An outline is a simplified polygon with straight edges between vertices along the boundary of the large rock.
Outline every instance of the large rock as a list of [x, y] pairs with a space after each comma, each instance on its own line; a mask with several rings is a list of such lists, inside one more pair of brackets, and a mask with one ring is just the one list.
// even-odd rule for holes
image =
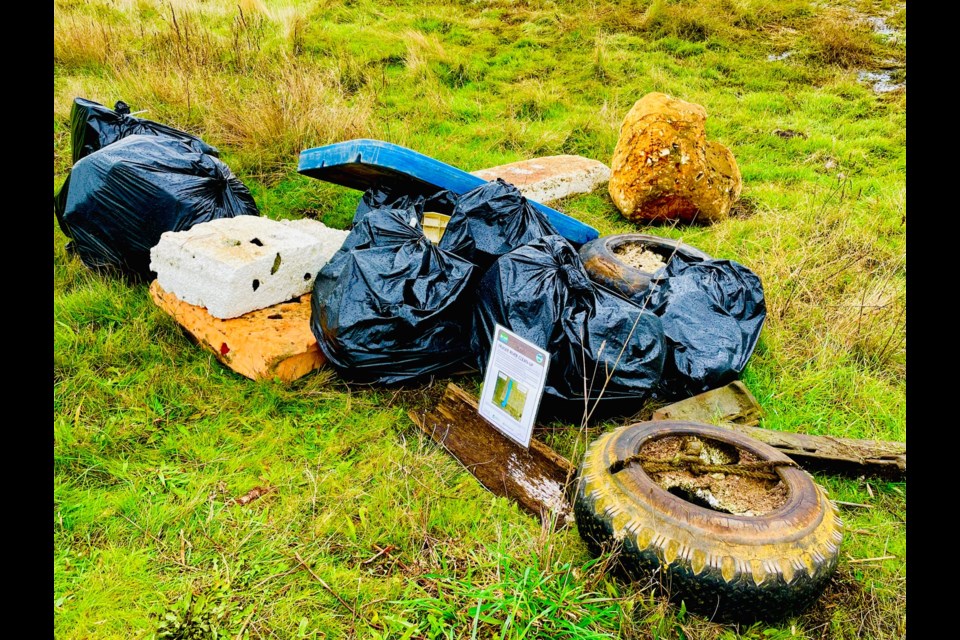
[[648, 94], [636, 102], [624, 119], [611, 164], [611, 175], [608, 187], [612, 200], [625, 217], [636, 222], [672, 221], [709, 223], [726, 218], [732, 205], [740, 196], [742, 184], [740, 171], [730, 150], [720, 143], [706, 140], [705, 123], [707, 113], [702, 106], [677, 99], [662, 93]]

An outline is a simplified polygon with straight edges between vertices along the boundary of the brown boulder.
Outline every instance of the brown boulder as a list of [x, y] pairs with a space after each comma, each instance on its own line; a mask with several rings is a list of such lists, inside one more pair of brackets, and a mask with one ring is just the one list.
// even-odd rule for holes
[[655, 92], [648, 94], [636, 102], [624, 119], [611, 164], [611, 175], [608, 188], [612, 200], [625, 217], [633, 221], [644, 223], [669, 220], [708, 223], [726, 218], [733, 203], [739, 198], [742, 187], [741, 175], [733, 155], [728, 148], [718, 142], [707, 141], [705, 129], [706, 110], [701, 106]]

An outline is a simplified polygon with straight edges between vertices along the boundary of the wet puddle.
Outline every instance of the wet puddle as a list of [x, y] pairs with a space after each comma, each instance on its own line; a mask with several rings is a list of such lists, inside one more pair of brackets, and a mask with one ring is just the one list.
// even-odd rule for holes
[[785, 59], [793, 55], [795, 53], [792, 51], [787, 51], [777, 54], [771, 54], [766, 57], [767, 61], [780, 61]]
[[874, 71], [860, 71], [857, 75], [858, 81], [870, 85], [872, 89], [875, 93], [885, 93], [905, 89], [905, 81], [897, 81], [897, 78], [903, 76], [895, 70]]
[[900, 31], [897, 29], [888, 25], [883, 17], [871, 16], [866, 18], [866, 21], [873, 31], [875, 33], [881, 36], [888, 41], [897, 42], [900, 38]]
[[[899, 90], [905, 89], [905, 76], [902, 68], [882, 69], [878, 71], [859, 71], [857, 77], [859, 82], [870, 85], [875, 93], [887, 93]], [[889, 43], [898, 43], [904, 35], [902, 31], [887, 24], [885, 16], [869, 16], [864, 19], [875, 34], [883, 38]], [[895, 61], [887, 61], [891, 64], [896, 65]]]
[[[857, 73], [857, 81], [870, 86], [874, 93], [883, 94], [906, 89], [905, 74], [902, 62], [887, 61], [879, 65], [881, 69], [874, 71], [862, 70]], [[886, 16], [867, 16], [859, 15], [859, 19], [864, 21], [876, 35], [893, 44], [900, 42], [904, 36], [903, 30], [892, 26], [887, 23], [887, 18], [893, 15], [891, 11]], [[788, 50], [778, 53], [771, 53], [765, 57], [768, 62], [782, 61], [795, 55], [796, 51]], [[898, 5], [900, 9], [904, 5]]]

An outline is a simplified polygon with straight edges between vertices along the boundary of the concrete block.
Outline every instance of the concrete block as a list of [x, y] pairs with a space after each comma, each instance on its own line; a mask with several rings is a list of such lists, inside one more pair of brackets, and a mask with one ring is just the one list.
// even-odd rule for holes
[[315, 220], [278, 221], [258, 216], [240, 216], [213, 220], [195, 225], [189, 230], [163, 233], [157, 245], [151, 249], [151, 270], [156, 272], [159, 286], [188, 304], [203, 307], [215, 318], [227, 319], [293, 299], [311, 291], [316, 275], [342, 244], [349, 232], [332, 229]]
[[537, 202], [544, 203], [575, 195], [590, 193], [610, 180], [611, 169], [598, 161], [575, 155], [559, 155], [531, 159], [494, 167], [473, 172], [474, 175], [488, 181], [501, 178], [517, 187], [524, 196]]

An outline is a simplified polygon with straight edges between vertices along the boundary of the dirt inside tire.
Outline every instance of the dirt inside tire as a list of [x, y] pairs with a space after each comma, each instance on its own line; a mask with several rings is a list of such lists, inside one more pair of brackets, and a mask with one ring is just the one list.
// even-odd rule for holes
[[622, 261], [626, 264], [639, 270], [652, 273], [666, 266], [666, 257], [648, 247], [646, 244], [633, 242], [627, 242], [618, 245], [613, 249], [613, 253]]
[[618, 293], [628, 299], [634, 300], [648, 290], [656, 273], [666, 265], [671, 256], [681, 255], [687, 258], [706, 260], [711, 258], [707, 253], [676, 240], [641, 233], [630, 233], [602, 236], [583, 245], [578, 252], [590, 279]]
[[[759, 475], [742, 475], [717, 471], [712, 473], [695, 473], [685, 466], [676, 466], [672, 469], [649, 473], [652, 480], [665, 490], [692, 503], [723, 513], [748, 516], [758, 516], [772, 511], [783, 506], [787, 499], [787, 487], [779, 478], [772, 479]], [[738, 448], [707, 438], [667, 436], [649, 441], [641, 447], [639, 454], [645, 458], [670, 461], [677, 458], [695, 442], [699, 442], [701, 452], [699, 457], [707, 464], [730, 467], [735, 470], [737, 465], [743, 463], [749, 464], [761, 462], [761, 458], [748, 450]]]

